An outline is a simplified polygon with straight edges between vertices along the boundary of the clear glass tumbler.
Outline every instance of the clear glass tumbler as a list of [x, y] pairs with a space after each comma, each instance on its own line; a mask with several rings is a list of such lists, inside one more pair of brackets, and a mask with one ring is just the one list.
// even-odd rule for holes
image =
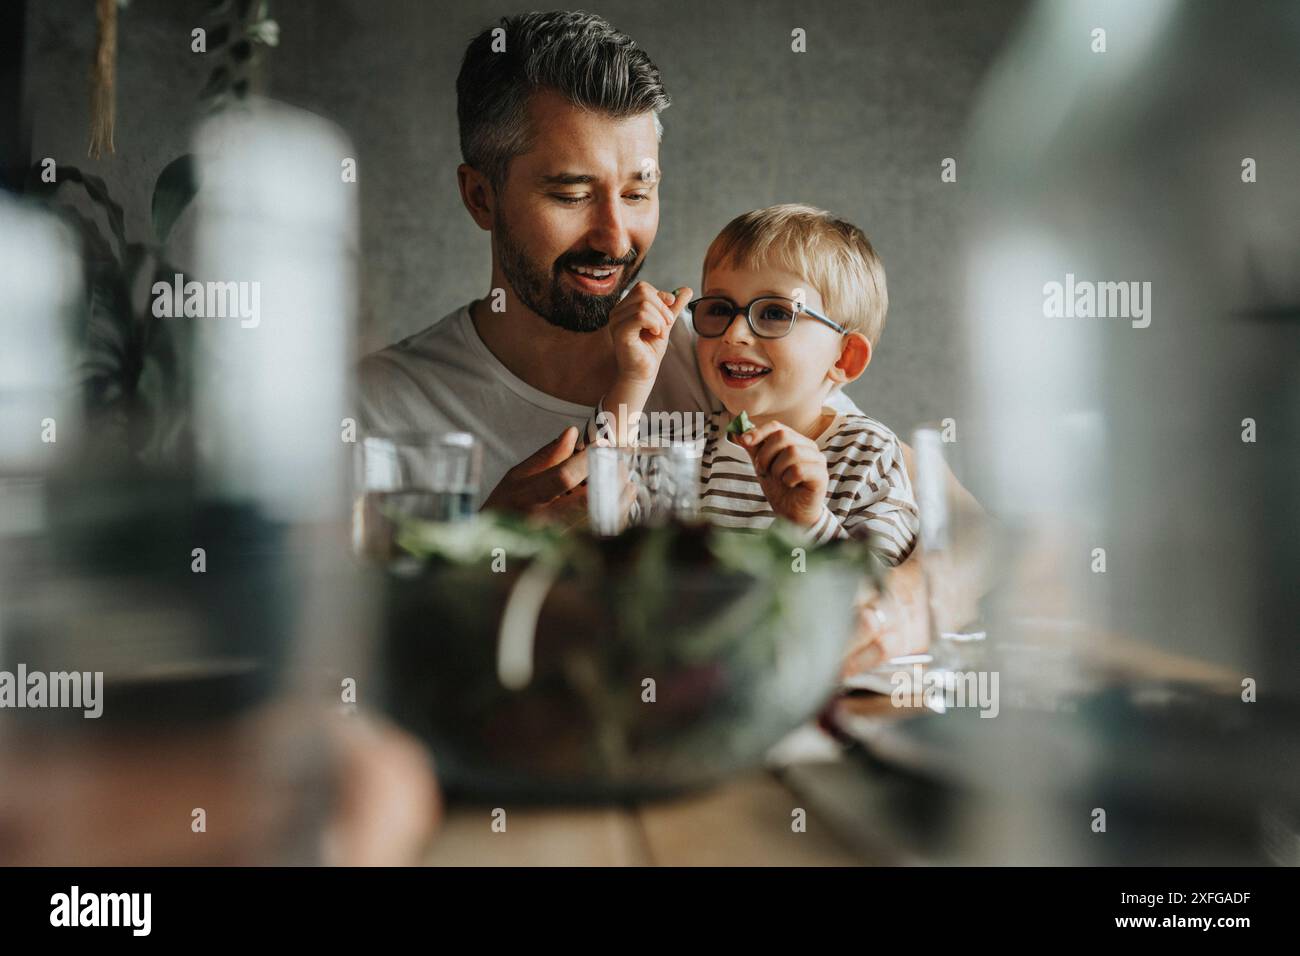
[[366, 436], [357, 448], [353, 524], [353, 543], [355, 552], [381, 558], [393, 557], [392, 539], [396, 520], [407, 516], [441, 522], [454, 522], [472, 519], [479, 507], [482, 464], [481, 446], [473, 435], [463, 432]]
[[[594, 534], [616, 535], [629, 524], [662, 524], [670, 520], [691, 521], [698, 517], [699, 495], [700, 450], [695, 443], [672, 443], [657, 446], [617, 447], [593, 447], [589, 449], [588, 495], [590, 524]], [[624, 496], [624, 490], [630, 482], [635, 493], [629, 510]]]

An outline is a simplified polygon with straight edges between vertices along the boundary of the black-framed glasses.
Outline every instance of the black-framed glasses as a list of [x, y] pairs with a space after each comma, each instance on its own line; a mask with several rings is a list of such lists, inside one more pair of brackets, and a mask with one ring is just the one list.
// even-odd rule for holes
[[821, 322], [841, 334], [848, 333], [846, 328], [800, 302], [791, 298], [772, 296], [759, 297], [744, 306], [739, 306], [725, 296], [706, 296], [688, 303], [696, 333], [702, 337], [710, 338], [723, 336], [730, 327], [736, 315], [743, 314], [750, 329], [756, 337], [771, 339], [784, 337], [790, 333], [798, 316], [804, 315]]

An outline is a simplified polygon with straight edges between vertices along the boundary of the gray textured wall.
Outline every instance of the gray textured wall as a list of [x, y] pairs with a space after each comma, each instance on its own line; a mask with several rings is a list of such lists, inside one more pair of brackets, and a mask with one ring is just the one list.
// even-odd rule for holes
[[[886, 264], [892, 304], [878, 358], [852, 392], [867, 411], [902, 432], [921, 420], [959, 414], [966, 381], [957, 318], [958, 267], [956, 222], [962, 187], [939, 182], [941, 158], [960, 155], [963, 128], [975, 89], [1021, 9], [1021, 2], [803, 2], [641, 2], [586, 3], [639, 41], [659, 66], [675, 102], [664, 118], [662, 225], [643, 276], [658, 285], [697, 284], [702, 253], [722, 224], [741, 211], [777, 202], [800, 201], [826, 206], [865, 228]], [[418, 0], [272, 0], [272, 14], [281, 24], [281, 44], [271, 55], [270, 93], [338, 121], [355, 139], [362, 203], [364, 271], [359, 351], [370, 350], [415, 331], [487, 289], [489, 241], [466, 216], [457, 197], [454, 80], [467, 38], [502, 14], [546, 5]], [[29, 0], [28, 77], [35, 154], [83, 166], [104, 176], [128, 213], [128, 229], [144, 236], [152, 181], [169, 160], [186, 149], [198, 93], [211, 64], [189, 50], [189, 30], [205, 22], [206, 0], [136, 0], [121, 14], [117, 154], [98, 163], [86, 160], [87, 74], [94, 37], [93, 5], [80, 0]], [[790, 53], [790, 31], [806, 30], [808, 53]]]

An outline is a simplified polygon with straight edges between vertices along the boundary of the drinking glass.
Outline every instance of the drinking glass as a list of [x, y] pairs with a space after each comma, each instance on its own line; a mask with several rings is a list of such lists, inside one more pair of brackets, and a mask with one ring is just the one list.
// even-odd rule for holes
[[629, 478], [630, 457], [625, 449], [609, 446], [592, 446], [587, 449], [588, 465], [588, 507], [589, 523], [593, 533], [600, 536], [615, 536], [624, 529], [627, 516], [624, 509], [623, 492]]
[[963, 573], [959, 561], [959, 536], [964, 532], [957, 517], [948, 482], [949, 466], [941, 429], [938, 425], [922, 425], [913, 432], [912, 443], [914, 455], [915, 495], [920, 516], [920, 538], [919, 545], [926, 591], [926, 605], [931, 653], [934, 665], [941, 668], [956, 669], [978, 667], [985, 657], [986, 632], [977, 623], [953, 620], [953, 611], [944, 598]]
[[[588, 499], [590, 524], [594, 533], [607, 536], [619, 533], [631, 517], [639, 524], [662, 524], [671, 520], [692, 521], [698, 517], [699, 493], [700, 450], [696, 443], [669, 443], [661, 445], [622, 447], [595, 446], [588, 450]], [[625, 510], [624, 489], [630, 482], [635, 493], [634, 504], [630, 516]]]
[[365, 437], [357, 449], [353, 529], [354, 551], [383, 559], [394, 555], [393, 536], [398, 518], [411, 517], [440, 522], [457, 522], [471, 519], [478, 510], [481, 479], [482, 445], [468, 432], [448, 432], [388, 436], [374, 435]]

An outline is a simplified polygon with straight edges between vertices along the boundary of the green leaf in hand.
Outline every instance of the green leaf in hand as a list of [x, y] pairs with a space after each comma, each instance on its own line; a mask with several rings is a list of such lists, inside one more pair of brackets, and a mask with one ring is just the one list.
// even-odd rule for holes
[[726, 431], [727, 435], [739, 435], [749, 431], [755, 427], [748, 417], [746, 410], [742, 410], [728, 425]]

